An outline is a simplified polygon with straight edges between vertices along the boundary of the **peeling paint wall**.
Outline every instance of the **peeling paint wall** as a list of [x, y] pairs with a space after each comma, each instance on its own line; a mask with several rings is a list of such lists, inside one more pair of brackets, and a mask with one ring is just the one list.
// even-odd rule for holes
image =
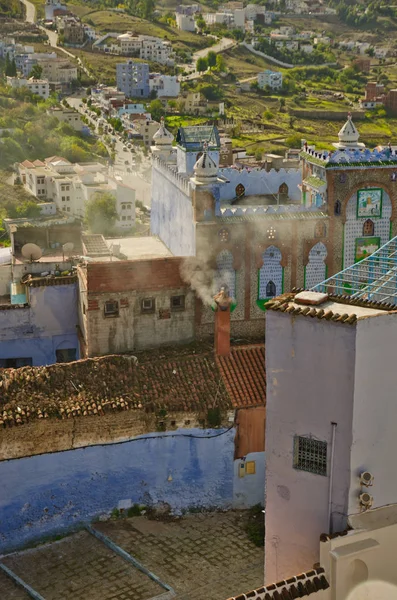
[[[180, 430], [170, 433], [154, 433], [139, 437], [124, 443], [103, 445], [74, 450], [0, 462], [0, 479], [2, 483], [2, 492], [0, 496], [0, 552], [8, 551], [43, 536], [52, 535], [92, 519], [115, 508], [136, 503], [151, 505], [162, 502], [168, 503], [175, 512], [198, 506], [208, 508], [231, 508], [233, 501], [233, 459], [235, 429], [225, 430], [204, 430], [198, 429]], [[214, 436], [207, 439], [203, 436]]]

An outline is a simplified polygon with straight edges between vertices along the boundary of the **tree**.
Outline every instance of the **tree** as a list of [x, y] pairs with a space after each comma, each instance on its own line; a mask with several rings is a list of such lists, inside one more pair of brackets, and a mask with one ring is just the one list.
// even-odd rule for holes
[[207, 61], [208, 67], [212, 68], [216, 66], [217, 56], [215, 52], [213, 51], [209, 51], [207, 55]]
[[85, 215], [85, 222], [89, 229], [93, 233], [99, 233], [104, 235], [108, 235], [112, 233], [114, 229], [117, 217], [116, 200], [115, 196], [108, 192], [97, 192], [92, 195], [86, 206]]
[[199, 57], [196, 63], [196, 70], [200, 73], [206, 71], [208, 67], [208, 63], [207, 58], [203, 57]]
[[17, 74], [15, 59], [10, 60], [9, 56], [7, 53], [6, 59], [5, 70], [5, 74], [6, 76], [15, 77]]
[[150, 103], [149, 107], [149, 111], [151, 115], [153, 120], [158, 121], [165, 115], [165, 111], [162, 103], [160, 99], [155, 99]]
[[226, 63], [224, 58], [221, 53], [216, 56], [216, 67], [218, 71], [223, 72], [226, 70]]
[[33, 79], [41, 79], [41, 77], [43, 73], [43, 67], [40, 65], [33, 65], [32, 69], [30, 72], [30, 77], [33, 77]]

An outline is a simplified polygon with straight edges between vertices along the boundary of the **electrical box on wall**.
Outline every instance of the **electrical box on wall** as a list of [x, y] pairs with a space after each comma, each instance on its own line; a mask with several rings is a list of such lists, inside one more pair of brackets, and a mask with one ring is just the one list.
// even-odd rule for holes
[[256, 465], [255, 461], [247, 461], [245, 464], [245, 468], [246, 474], [251, 475], [256, 473]]
[[245, 475], [245, 464], [244, 462], [240, 462], [239, 467], [239, 477], [244, 477]]

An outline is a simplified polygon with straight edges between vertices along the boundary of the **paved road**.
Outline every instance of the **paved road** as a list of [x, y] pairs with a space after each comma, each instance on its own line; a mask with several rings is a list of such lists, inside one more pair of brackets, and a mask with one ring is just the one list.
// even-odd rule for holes
[[26, 16], [25, 21], [31, 23], [35, 23], [36, 19], [36, 9], [34, 5], [30, 2], [27, 0], [19, 0], [25, 5], [26, 9]]
[[[117, 139], [115, 147], [116, 156], [113, 168], [113, 172], [115, 176], [120, 176], [124, 184], [136, 190], [136, 200], [141, 201], [144, 205], [151, 206], [151, 181], [147, 178], [146, 174], [149, 169], [150, 172], [151, 163], [150, 159], [146, 157], [135, 147], [132, 153], [130, 149], [124, 150], [126, 144]], [[81, 97], [77, 96], [71, 96], [66, 99], [70, 105], [81, 113], [83, 113], [85, 106], [80, 106], [81, 102]], [[93, 129], [95, 130], [96, 122], [90, 115], [84, 114], [88, 119]], [[135, 158], [138, 153], [140, 160], [136, 161]], [[110, 137], [115, 137], [111, 133]]]

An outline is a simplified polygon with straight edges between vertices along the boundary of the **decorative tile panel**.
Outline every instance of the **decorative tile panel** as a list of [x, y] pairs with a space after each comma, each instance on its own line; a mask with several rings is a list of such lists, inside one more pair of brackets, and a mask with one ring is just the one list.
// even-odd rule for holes
[[313, 246], [309, 253], [309, 260], [306, 267], [305, 280], [305, 287], [308, 289], [320, 283], [326, 279], [326, 269], [325, 260], [327, 256], [327, 251], [326, 246], [321, 242], [319, 242]]
[[263, 260], [263, 265], [259, 271], [259, 286], [258, 295], [259, 299], [263, 299], [275, 296], [282, 293], [282, 284], [283, 270], [281, 265], [282, 253], [276, 246], [271, 246], [266, 249], [262, 256]]

